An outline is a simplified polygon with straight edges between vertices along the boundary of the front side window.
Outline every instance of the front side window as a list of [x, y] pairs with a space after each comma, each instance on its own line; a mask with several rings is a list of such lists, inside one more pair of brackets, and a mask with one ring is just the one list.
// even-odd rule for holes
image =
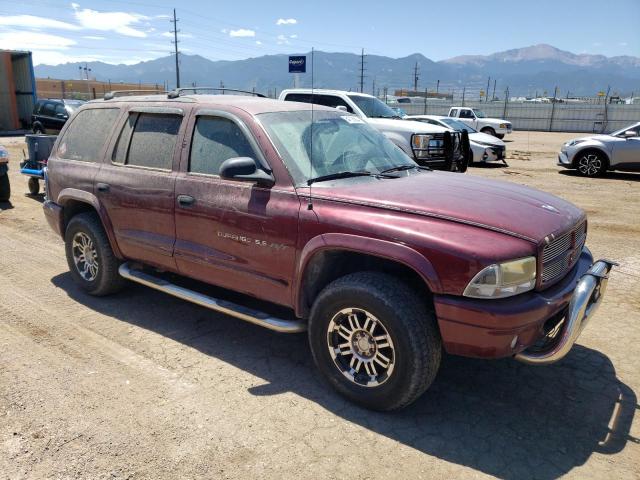
[[449, 116], [452, 117], [456, 117], [458, 113], [458, 110], [456, 109], [452, 109]]
[[469, 110], [461, 110], [460, 113], [459, 118], [473, 118], [473, 115], [471, 111]]
[[81, 111], [75, 116], [71, 124], [64, 134], [63, 138], [60, 140], [57, 153], [60, 158], [89, 162], [97, 162], [101, 160], [100, 155], [112, 129], [113, 125], [119, 114], [119, 109], [115, 108], [95, 108]]
[[292, 176], [297, 185], [302, 185], [311, 178], [346, 171], [367, 171], [375, 174], [392, 167], [416, 164], [408, 156], [381, 133], [370, 126], [358, 117], [339, 112], [323, 111], [314, 111], [312, 120], [311, 110], [265, 113], [258, 116]]
[[255, 153], [241, 129], [236, 123], [226, 118], [201, 116], [197, 119], [193, 135], [190, 155], [189, 172], [215, 175], [219, 174], [220, 166], [226, 159], [238, 157], [250, 157], [255, 158]]
[[182, 119], [181, 115], [169, 114], [143, 113], [131, 112], [122, 130], [113, 155], [113, 162], [129, 165], [167, 170], [171, 170], [178, 133]]

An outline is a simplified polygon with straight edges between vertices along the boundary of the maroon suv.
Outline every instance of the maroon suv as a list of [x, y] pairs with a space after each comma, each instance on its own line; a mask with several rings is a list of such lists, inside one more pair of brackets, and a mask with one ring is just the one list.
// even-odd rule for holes
[[[437, 373], [443, 350], [452, 354], [486, 358], [512, 357], [531, 364], [549, 364], [565, 356], [603, 297], [611, 261], [594, 261], [586, 246], [587, 224], [584, 211], [555, 196], [517, 185], [422, 168], [378, 132], [347, 112], [319, 106], [238, 95], [195, 95], [181, 91], [167, 96], [115, 97], [87, 103], [65, 125], [48, 163], [45, 213], [50, 226], [63, 237], [72, 278], [92, 296], [117, 292], [128, 279], [210, 308], [281, 332], [307, 331], [314, 359], [322, 375], [343, 395], [372, 409], [389, 410], [406, 406], [428, 388]], [[217, 293], [215, 299], [201, 282], [221, 287], [236, 296], [233, 303]]]

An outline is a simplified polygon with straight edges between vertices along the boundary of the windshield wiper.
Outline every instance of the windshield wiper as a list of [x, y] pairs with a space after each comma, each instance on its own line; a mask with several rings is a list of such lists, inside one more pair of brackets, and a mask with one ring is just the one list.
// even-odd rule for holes
[[417, 165], [401, 165], [393, 167], [384, 170], [380, 172], [381, 175], [393, 172], [402, 171], [413, 169], [427, 170], [431, 170], [429, 167]]
[[316, 177], [311, 179], [307, 180], [307, 185], [310, 185], [314, 183], [331, 180], [363, 176], [368, 176], [388, 178], [398, 178], [392, 175], [386, 175], [385, 172], [373, 173], [368, 171], [362, 170], [360, 171], [343, 171], [325, 175]]

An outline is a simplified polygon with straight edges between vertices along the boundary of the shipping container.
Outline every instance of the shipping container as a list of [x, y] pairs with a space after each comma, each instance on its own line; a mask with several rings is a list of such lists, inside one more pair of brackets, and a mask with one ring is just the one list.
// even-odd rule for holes
[[36, 99], [36, 85], [31, 52], [21, 51], [0, 50], [0, 132], [16, 131], [30, 128], [31, 116]]

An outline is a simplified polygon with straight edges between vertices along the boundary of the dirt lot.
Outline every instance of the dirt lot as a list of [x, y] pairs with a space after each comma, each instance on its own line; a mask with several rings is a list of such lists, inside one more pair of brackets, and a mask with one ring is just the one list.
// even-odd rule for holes
[[587, 210], [590, 222], [588, 243], [595, 256], [613, 259], [622, 265], [613, 272], [605, 302], [569, 356], [556, 366], [534, 368], [511, 361], [484, 361], [447, 357], [434, 385], [415, 405], [397, 414], [374, 414], [351, 405], [326, 388], [316, 376], [304, 335], [280, 335], [200, 308], [136, 285], [115, 297], [98, 299], [85, 296], [75, 287], [67, 271], [62, 242], [46, 227], [39, 199], [25, 196], [26, 180], [16, 172], [23, 139], [1, 139], [11, 153], [12, 204], [0, 204], [0, 478], [381, 478], [554, 478], [558, 477], [640, 479], [640, 413], [636, 394], [640, 389], [640, 174], [610, 174], [605, 179], [586, 180], [555, 167], [556, 152], [563, 141], [576, 135], [517, 132], [508, 139], [509, 167], [472, 168], [469, 173], [533, 186], [567, 198]]

